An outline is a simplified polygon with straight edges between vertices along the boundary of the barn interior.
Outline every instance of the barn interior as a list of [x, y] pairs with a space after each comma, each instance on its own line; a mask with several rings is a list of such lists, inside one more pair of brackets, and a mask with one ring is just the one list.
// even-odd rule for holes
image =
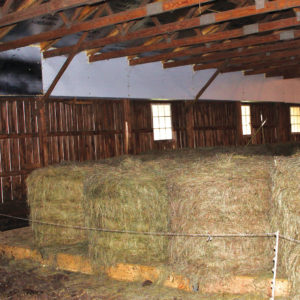
[[[119, 280], [102, 282], [100, 293], [82, 290], [46, 293], [45, 288], [27, 287], [13, 292], [11, 286], [3, 283], [3, 294], [8, 297], [14, 292], [16, 299], [38, 299], [44, 297], [82, 299], [157, 299], [300, 299], [300, 150], [300, 51], [300, 0], [59, 0], [0, 0], [0, 248], [2, 272], [28, 272], [24, 261], [16, 267], [4, 259], [26, 259], [36, 264], [97, 277]], [[82, 278], [81, 286], [90, 279]], [[132, 282], [133, 286], [125, 285], [124, 281]]]

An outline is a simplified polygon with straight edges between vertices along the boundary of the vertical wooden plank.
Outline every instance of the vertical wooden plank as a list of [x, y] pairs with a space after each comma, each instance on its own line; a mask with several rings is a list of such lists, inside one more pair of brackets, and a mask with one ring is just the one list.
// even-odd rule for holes
[[236, 102], [235, 105], [235, 117], [236, 135], [235, 133], [236, 139], [235, 144], [238, 145], [242, 145], [243, 143], [242, 125], [241, 108], [241, 102]]
[[186, 112], [186, 128], [187, 140], [187, 144], [189, 148], [193, 148], [195, 147], [194, 140], [194, 106], [191, 101], [187, 101], [185, 104]]
[[124, 128], [123, 134], [124, 136], [124, 154], [128, 154], [131, 153], [131, 141], [132, 127], [131, 120], [132, 116], [131, 113], [131, 109], [130, 100], [126, 99], [123, 102], [124, 121], [123, 129]]

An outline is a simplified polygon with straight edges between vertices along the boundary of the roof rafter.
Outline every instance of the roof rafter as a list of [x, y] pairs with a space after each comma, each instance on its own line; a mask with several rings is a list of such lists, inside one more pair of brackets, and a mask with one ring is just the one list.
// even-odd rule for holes
[[280, 73], [281, 71], [282, 73], [284, 72], [294, 68], [299, 67], [300, 63], [300, 61], [299, 60], [295, 60], [293, 63], [285, 65], [277, 65], [279, 64], [274, 65], [270, 65], [264, 68], [256, 68], [256, 67], [251, 70], [248, 70], [244, 71], [244, 75], [248, 76], [249, 75], [254, 75], [267, 73], [274, 72]]
[[[232, 39], [254, 34], [255, 33], [261, 33], [275, 30], [279, 30], [284, 28], [293, 27], [300, 25], [300, 21], [296, 17], [292, 17], [269, 22], [252, 24], [247, 27], [219, 32], [213, 34], [209, 34], [204, 36], [198, 36], [179, 39], [171, 42], [165, 42], [154, 45], [146, 46], [140, 46], [128, 48], [127, 49], [108, 52], [91, 56], [89, 60], [91, 62], [113, 58], [121, 57], [143, 53], [149, 52], [151, 51], [168, 49], [177, 47], [188, 46], [196, 44], [207, 43], [225, 40]], [[251, 31], [255, 27], [255, 32]]]
[[[80, 50], [86, 50], [103, 46], [109, 44], [134, 40], [140, 38], [151, 37], [164, 34], [188, 29], [197, 28], [201, 26], [210, 25], [241, 18], [258, 15], [300, 6], [300, 0], [278, 0], [271, 2], [267, 2], [264, 8], [257, 10], [255, 5], [240, 7], [226, 11], [215, 13], [211, 13], [188, 19], [178, 21], [167, 24], [140, 30], [123, 36], [119, 35], [112, 38], [103, 38], [96, 40], [87, 42], [83, 44]], [[71, 50], [72, 46], [56, 49], [43, 54], [45, 58], [53, 57], [54, 56], [67, 54]], [[96, 57], [100, 59], [100, 56]]]
[[191, 58], [177, 61], [164, 63], [163, 66], [165, 68], [170, 68], [188, 65], [194, 64], [205, 63], [218, 60], [223, 60], [238, 57], [249, 56], [254, 54], [267, 53], [272, 51], [288, 49], [299, 48], [300, 46], [300, 39], [295, 40], [278, 42], [277, 43], [247, 48], [240, 48], [236, 50], [224, 52], [218, 52]]
[[54, 14], [60, 11], [67, 9], [85, 5], [90, 5], [105, 1], [103, 0], [51, 0], [51, 1], [29, 8], [22, 12], [18, 11], [10, 13], [0, 18], [0, 27], [2, 27], [18, 23], [27, 20], [37, 17], [40, 17], [45, 15]]
[[[244, 57], [227, 60], [229, 66], [230, 65], [234, 65], [250, 63], [258, 63], [262, 62], [271, 64], [273, 61], [282, 58], [286, 59], [288, 57], [295, 59], [295, 57], [299, 57], [300, 55], [300, 48], [296, 48], [298, 49], [288, 50], [284, 50], [271, 52], [270, 54], [266, 53], [263, 54]], [[213, 68], [219, 68], [224, 63], [219, 61], [217, 62], [213, 62], [205, 64], [198, 64], [193, 67], [194, 71], [196, 71]], [[223, 69], [226, 70], [227, 67]]]
[[147, 4], [143, 6], [137, 8], [131, 9], [110, 15], [87, 21], [78, 23], [73, 25], [69, 28], [65, 27], [54, 30], [49, 31], [34, 35], [9, 42], [4, 43], [0, 45], [0, 51], [4, 51], [21, 47], [49, 40], [53, 40], [68, 35], [76, 33], [83, 31], [87, 31], [118, 24], [150, 16], [172, 11], [176, 9], [193, 6], [194, 5], [199, 5], [199, 3], [203, 3], [213, 1], [211, 0], [166, 0], [166, 1], [154, 3]]

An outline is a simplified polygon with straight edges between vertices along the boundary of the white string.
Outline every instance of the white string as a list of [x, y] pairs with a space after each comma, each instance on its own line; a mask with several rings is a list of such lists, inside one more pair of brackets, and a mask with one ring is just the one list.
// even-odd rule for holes
[[115, 230], [103, 228], [93, 228], [82, 226], [74, 226], [65, 224], [61, 224], [45, 222], [36, 220], [32, 220], [27, 218], [22, 218], [0, 213], [0, 216], [5, 217], [26, 221], [43, 225], [47, 225], [51, 226], [69, 228], [71, 229], [86, 230], [104, 232], [112, 233], [129, 234], [143, 235], [166, 236], [191, 237], [200, 237], [207, 238], [209, 242], [214, 238], [241, 238], [239, 237], [248, 238], [271, 237], [275, 237], [277, 233], [264, 233], [260, 234], [252, 233], [228, 233], [213, 234], [195, 233], [191, 234], [185, 233], [163, 232], [143, 232], [139, 231], [121, 230]]

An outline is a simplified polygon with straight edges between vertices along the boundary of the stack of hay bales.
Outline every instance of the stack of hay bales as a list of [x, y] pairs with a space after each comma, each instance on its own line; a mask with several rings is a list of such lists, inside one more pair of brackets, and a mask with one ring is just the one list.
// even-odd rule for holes
[[[271, 194], [270, 173], [271, 161], [270, 157], [237, 155], [233, 154], [219, 154], [211, 156], [195, 158], [180, 164], [180, 168], [169, 177], [169, 181], [171, 192], [171, 232], [216, 234], [223, 233], [261, 233], [270, 232], [270, 222], [269, 217]], [[200, 287], [208, 281], [224, 279], [228, 276], [241, 275], [260, 275], [268, 270], [271, 275], [273, 253], [272, 248], [275, 239], [261, 238], [214, 238], [210, 240], [198, 238], [192, 238], [174, 237], [170, 243], [170, 259], [174, 270], [189, 277], [194, 282], [200, 283]]]
[[[273, 186], [273, 220], [272, 222], [274, 230], [279, 230], [281, 235], [287, 236], [300, 241], [300, 153], [290, 157], [276, 157], [274, 160], [274, 170], [272, 174]], [[279, 256], [279, 268], [284, 270], [287, 275], [289, 280], [292, 284], [292, 295], [293, 299], [300, 299], [300, 244], [293, 243], [282, 239], [280, 239]]]
[[[85, 189], [87, 221], [87, 226], [95, 228], [104, 228], [112, 230], [119, 230], [145, 232], [165, 232], [169, 230], [168, 200], [165, 179], [160, 168], [154, 163], [149, 162], [146, 164], [136, 159], [127, 158], [117, 166], [113, 166], [104, 174], [98, 171], [87, 179], [85, 185]], [[116, 263], [129, 263], [152, 264], [166, 261], [167, 257], [168, 238], [160, 236], [128, 234], [120, 233], [110, 233], [93, 231], [89, 233], [89, 254], [95, 264], [113, 265]]]
[[[85, 213], [82, 205], [83, 197], [83, 184], [86, 174], [91, 171], [91, 166], [87, 165], [82, 165], [70, 164], [68, 165], [58, 165], [36, 170], [30, 174], [27, 179], [28, 203], [30, 207], [30, 218], [34, 221], [36, 220], [51, 223], [75, 226], [85, 226]], [[32, 222], [32, 226], [34, 234], [35, 243], [40, 247], [49, 246], [55, 246], [73, 244], [82, 242], [86, 240], [86, 231], [46, 225]]]

